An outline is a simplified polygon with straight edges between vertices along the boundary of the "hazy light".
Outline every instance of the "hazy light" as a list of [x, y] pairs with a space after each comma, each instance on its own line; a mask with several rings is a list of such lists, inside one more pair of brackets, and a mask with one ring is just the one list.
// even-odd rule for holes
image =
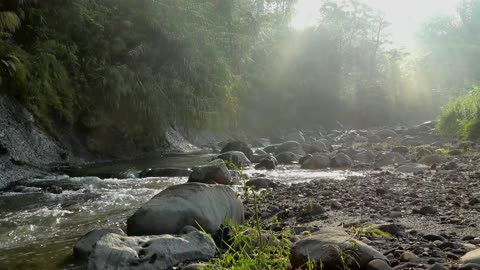
[[[460, 0], [363, 0], [367, 4], [382, 11], [385, 15], [386, 20], [391, 22], [390, 32], [392, 33], [392, 38], [395, 44], [399, 46], [410, 46], [413, 40], [414, 34], [420, 24], [426, 19], [436, 14], [450, 14], [454, 12], [457, 4]], [[318, 18], [318, 12], [323, 1], [319, 0], [298, 0], [296, 7], [296, 13], [291, 23], [292, 27], [300, 30], [317, 24]]]

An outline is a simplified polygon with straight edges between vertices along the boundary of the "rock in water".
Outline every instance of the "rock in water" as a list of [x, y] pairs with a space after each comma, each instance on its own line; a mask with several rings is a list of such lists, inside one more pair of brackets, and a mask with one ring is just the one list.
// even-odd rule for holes
[[231, 175], [224, 161], [219, 159], [220, 160], [215, 160], [203, 166], [197, 166], [192, 168], [192, 172], [189, 178], [188, 182], [194, 182], [210, 184], [215, 184], [215, 183], [227, 185], [231, 183], [232, 180]]
[[379, 259], [387, 262], [387, 258], [380, 252], [360, 241], [358, 241], [346, 234], [344, 230], [339, 228], [324, 228], [308, 237], [297, 242], [291, 249], [290, 261], [293, 269], [299, 269], [307, 263], [309, 259], [314, 261], [318, 264], [322, 263], [324, 269], [337, 269], [338, 266], [342, 265], [341, 254], [350, 268], [347, 269], [364, 269], [371, 260]]
[[277, 154], [279, 154], [283, 152], [291, 152], [297, 155], [298, 155], [302, 156], [306, 154], [301, 144], [295, 141], [287, 141], [289, 142], [285, 142], [277, 146], [276, 151]]
[[178, 234], [184, 226], [190, 225], [198, 228], [200, 225], [207, 233], [213, 233], [217, 231], [224, 221], [231, 221], [236, 224], [242, 224], [244, 221], [244, 210], [242, 202], [236, 198], [234, 191], [229, 186], [219, 185], [212, 185], [197, 183], [187, 183], [182, 185], [172, 186], [164, 190], [158, 194], [134, 213], [127, 221], [127, 231], [128, 235], [149, 235], [172, 234]]
[[240, 141], [235, 141], [227, 143], [223, 148], [222, 147], [221, 153], [224, 153], [232, 151], [239, 151], [244, 153], [246, 157], [250, 160], [251, 159], [253, 155], [253, 151], [247, 143]]
[[351, 167], [353, 166], [353, 162], [351, 158], [347, 155], [343, 153], [339, 153], [334, 157], [332, 158], [331, 163], [330, 165], [333, 167], [341, 167], [339, 168], [346, 167]]
[[213, 257], [216, 251], [215, 246], [208, 236], [201, 232], [193, 231], [188, 234], [177, 237], [170, 235], [155, 236], [135, 237], [126, 237], [115, 234], [107, 234], [97, 242], [93, 251], [89, 258], [88, 267], [89, 270], [124, 270], [131, 269], [166, 270], [182, 262], [187, 262], [195, 260], [207, 260]]
[[267, 156], [260, 161], [260, 163], [255, 166], [255, 169], [259, 169], [274, 170], [278, 164], [278, 162], [275, 157], [271, 156]]
[[[244, 153], [239, 151], [230, 151], [228, 152], [222, 153], [221, 155], [217, 156], [217, 159], [219, 159], [223, 160], [228, 163], [229, 162], [236, 166], [238, 168], [243, 168], [243, 167], [251, 165], [251, 164], [250, 160], [246, 157]], [[234, 169], [236, 168], [232, 168], [230, 169]]]
[[275, 156], [275, 157], [280, 164], [292, 164], [295, 162], [300, 161], [298, 160], [302, 157], [292, 152], [283, 152]]
[[330, 166], [330, 160], [327, 156], [319, 155], [314, 155], [302, 163], [301, 168], [311, 170], [322, 169], [326, 168]]
[[256, 190], [258, 190], [264, 188], [273, 188], [278, 187], [279, 184], [272, 181], [272, 180], [265, 178], [255, 178], [257, 179], [253, 179], [246, 182], [246, 186], [252, 187]]
[[121, 229], [114, 228], [109, 229], [96, 229], [92, 231], [81, 237], [75, 245], [73, 249], [73, 254], [76, 259], [82, 259], [86, 260], [89, 256], [93, 250], [96, 243], [99, 240], [104, 236], [108, 234], [117, 234], [121, 236], [127, 236]]

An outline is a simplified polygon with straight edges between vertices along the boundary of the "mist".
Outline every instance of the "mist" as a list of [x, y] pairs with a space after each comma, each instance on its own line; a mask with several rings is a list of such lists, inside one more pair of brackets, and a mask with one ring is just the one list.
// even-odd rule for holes
[[0, 0], [0, 269], [161, 269], [315, 270], [416, 269], [480, 269], [480, 171], [480, 0], [36, 0]]

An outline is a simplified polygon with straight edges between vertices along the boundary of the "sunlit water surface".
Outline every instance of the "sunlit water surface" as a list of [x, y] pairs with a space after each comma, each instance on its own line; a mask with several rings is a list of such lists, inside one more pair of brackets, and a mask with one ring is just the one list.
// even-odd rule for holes
[[[81, 177], [53, 176], [42, 179], [32, 179], [28, 181], [34, 185], [40, 183], [54, 184], [63, 187], [64, 192], [60, 194], [45, 193], [39, 188], [30, 187], [20, 192], [8, 192], [0, 193], [0, 269], [80, 269], [84, 267], [73, 261], [71, 254], [73, 245], [78, 238], [94, 228], [111, 227], [119, 227], [124, 228], [126, 219], [139, 207], [160, 191], [171, 185], [187, 182], [187, 177], [161, 178], [151, 178], [139, 179], [134, 177], [123, 179], [112, 178], [108, 179], [101, 179], [97, 177]], [[208, 155], [198, 155], [196, 156], [182, 156], [152, 159], [146, 159], [102, 165], [83, 169], [83, 173], [97, 175], [112, 172], [133, 176], [143, 169], [150, 167], [177, 167], [184, 168], [206, 163], [212, 157]], [[359, 175], [358, 173], [347, 171], [307, 171], [299, 169], [298, 166], [283, 167], [274, 171], [267, 171], [248, 169], [243, 172], [247, 175], [263, 174], [272, 179], [289, 184], [321, 179], [343, 180], [350, 175]]]

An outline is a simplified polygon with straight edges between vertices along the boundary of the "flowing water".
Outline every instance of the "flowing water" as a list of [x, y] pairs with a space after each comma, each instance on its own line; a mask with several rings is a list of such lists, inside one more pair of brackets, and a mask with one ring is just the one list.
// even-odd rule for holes
[[[26, 182], [25, 187], [16, 188], [14, 192], [0, 193], [0, 269], [82, 269], [83, 266], [72, 260], [72, 246], [78, 238], [94, 228], [111, 227], [119, 227], [124, 228], [126, 220], [135, 210], [163, 189], [171, 185], [187, 182], [187, 177], [153, 178], [134, 178], [141, 170], [151, 167], [159, 168], [164, 167], [186, 168], [205, 163], [213, 157], [210, 155], [189, 155], [191, 156], [152, 157], [130, 161], [103, 164], [70, 172], [73, 177], [60, 175], [39, 179], [32, 179]], [[250, 175], [257, 173], [265, 174], [269, 178], [289, 184], [323, 178], [342, 180], [354, 172], [342, 171], [306, 171], [291, 166], [272, 171], [258, 171], [249, 168], [243, 173]], [[40, 187], [59, 185], [64, 191], [60, 194], [44, 193]], [[123, 177], [113, 178], [102, 178], [77, 175], [117, 175]]]

